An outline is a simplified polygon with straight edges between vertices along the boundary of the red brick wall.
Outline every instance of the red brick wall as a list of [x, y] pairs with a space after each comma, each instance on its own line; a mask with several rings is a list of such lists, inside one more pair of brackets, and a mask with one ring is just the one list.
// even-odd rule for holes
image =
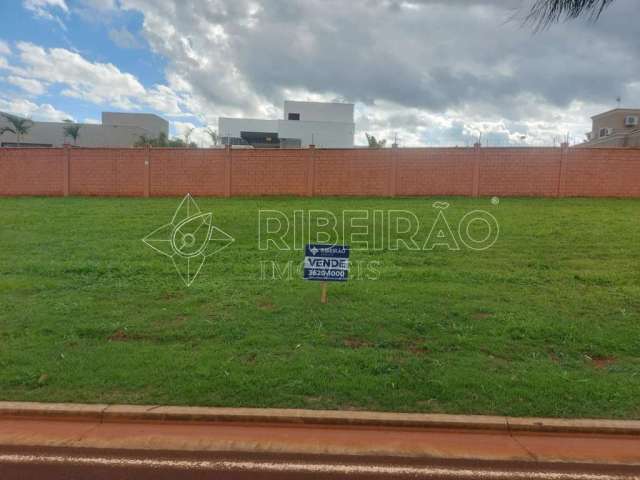
[[6, 148], [0, 148], [0, 195], [64, 195], [64, 180], [63, 163], [66, 152], [62, 149], [50, 149], [22, 148], [18, 149]]
[[610, 148], [589, 149], [575, 148], [445, 148], [369, 149], [232, 149], [186, 149], [0, 148], [0, 195], [54, 195], [179, 196], [189, 193], [202, 196], [290, 195], [298, 196], [328, 195], [379, 196], [478, 195], [516, 196], [583, 196], [640, 197], [640, 149]]
[[140, 196], [144, 194], [144, 175], [146, 152], [140, 149], [93, 149], [75, 148], [69, 150], [69, 194], [74, 195], [127, 196]]
[[236, 149], [231, 151], [231, 194], [237, 196], [266, 195], [305, 195], [310, 155], [310, 150], [292, 149]]
[[634, 149], [612, 148], [613, 149], [569, 149], [567, 157], [561, 192], [562, 196], [615, 197], [640, 197], [640, 149]]
[[561, 153], [559, 148], [481, 148], [480, 153], [479, 184], [478, 194], [482, 196], [555, 196], [557, 192], [560, 169]]
[[218, 149], [162, 149], [149, 149], [150, 165], [150, 194], [160, 196], [182, 196], [187, 193], [203, 196], [225, 196], [225, 165], [226, 151]]
[[473, 174], [475, 154], [474, 149], [464, 148], [418, 148], [414, 149], [397, 149], [397, 169], [396, 194], [411, 196], [447, 195], [471, 195], [473, 191]]
[[315, 166], [314, 173], [315, 185], [312, 193], [319, 196], [336, 195], [384, 196], [389, 195], [389, 181], [392, 167], [391, 162], [391, 149], [374, 150], [360, 149], [334, 149], [322, 150], [318, 149], [313, 152], [315, 156]]

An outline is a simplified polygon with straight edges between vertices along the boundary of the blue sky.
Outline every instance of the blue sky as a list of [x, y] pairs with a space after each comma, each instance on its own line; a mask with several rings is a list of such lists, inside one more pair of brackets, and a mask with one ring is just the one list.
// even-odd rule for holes
[[[93, 8], [91, 3], [69, 0], [57, 3], [61, 0], [40, 1], [33, 2], [0, 2], [0, 17], [2, 21], [0, 32], [0, 42], [4, 42], [6, 63], [11, 67], [22, 68], [20, 45], [25, 43], [44, 48], [48, 53], [53, 49], [63, 49], [77, 54], [91, 64], [112, 64], [121, 72], [129, 73], [147, 89], [165, 83], [164, 71], [167, 63], [166, 59], [152, 51], [148, 43], [140, 33], [144, 16], [140, 12], [109, 7], [109, 2], [105, 2], [106, 8]], [[64, 82], [53, 82], [47, 86], [45, 92], [17, 84], [16, 78], [29, 78], [29, 76], [6, 70], [0, 72], [0, 109], [27, 115], [36, 120], [59, 120], [63, 118], [70, 118], [78, 122], [100, 122], [100, 112], [110, 110], [150, 111], [165, 116], [167, 112], [142, 104], [124, 108], [107, 100], [103, 101], [64, 94], [67, 87]], [[177, 119], [193, 122], [197, 127], [204, 124], [194, 115], [182, 114]], [[64, 62], [54, 63], [55, 68], [65, 69]], [[37, 82], [47, 81], [46, 72], [41, 79], [36, 74]], [[22, 108], [15, 108], [16, 102], [21, 102]], [[174, 124], [172, 134], [177, 134]]]
[[72, 119], [79, 122], [96, 122], [105, 110], [154, 112], [169, 120], [173, 136], [195, 127], [192, 139], [204, 146], [209, 141], [205, 129], [216, 128], [218, 116], [281, 117], [283, 100], [346, 101], [356, 104], [356, 144], [365, 144], [365, 132], [391, 140], [397, 135], [401, 145], [470, 145], [480, 136], [491, 145], [553, 145], [567, 135], [576, 144], [590, 127], [590, 116], [616, 106], [615, 97], [622, 97], [622, 107], [640, 107], [640, 32], [637, 0], [616, 0], [597, 23], [582, 21], [566, 22], [536, 34], [516, 20], [528, 11], [532, 0], [285, 0], [0, 0], [0, 109], [40, 120]]
[[[90, 61], [116, 64], [120, 70], [133, 73], [143, 85], [150, 85], [164, 81], [163, 69], [166, 63], [163, 58], [153, 53], [143, 38], [135, 37], [137, 44], [132, 48], [123, 48], [117, 45], [109, 35], [109, 31], [139, 31], [142, 23], [142, 15], [134, 11], [127, 12], [109, 13], [108, 18], [99, 21], [91, 17], [88, 12], [72, 14], [74, 10], [67, 7], [68, 12], [54, 6], [49, 9], [50, 14], [63, 21], [64, 28], [58, 21], [28, 9], [22, 4], [10, 4], [5, 2], [0, 5], [0, 16], [3, 20], [1, 39], [9, 43], [28, 42], [48, 48], [62, 48], [77, 52]], [[92, 102], [61, 96], [63, 87], [59, 85], [51, 87], [46, 95], [38, 96], [39, 100], [47, 102], [57, 109], [69, 114], [77, 121], [88, 119], [98, 120], [103, 107], [108, 109], [110, 105], [98, 105]], [[0, 84], [3, 90], [17, 97], [29, 93], [3, 79]], [[70, 7], [74, 7], [74, 2], [67, 2]], [[39, 114], [32, 115], [37, 119]]]

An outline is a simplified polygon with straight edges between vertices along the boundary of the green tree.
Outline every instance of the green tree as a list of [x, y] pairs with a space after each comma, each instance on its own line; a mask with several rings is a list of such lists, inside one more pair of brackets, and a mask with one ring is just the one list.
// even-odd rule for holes
[[148, 146], [161, 148], [165, 147], [184, 148], [197, 148], [197, 144], [195, 142], [191, 142], [187, 144], [184, 140], [177, 138], [169, 139], [165, 133], [161, 132], [158, 137], [152, 137], [141, 135], [138, 139], [134, 144], [135, 147], [139, 147]]
[[17, 143], [20, 146], [22, 137], [27, 134], [31, 127], [33, 126], [34, 122], [28, 119], [5, 113], [0, 114], [11, 124], [11, 126], [3, 127], [0, 131], [0, 136], [6, 132], [10, 132], [16, 135]]
[[219, 139], [218, 133], [216, 131], [209, 128], [206, 132], [210, 137], [213, 145], [216, 146], [218, 145]]
[[597, 20], [602, 13], [614, 0], [536, 0], [525, 19], [525, 22], [533, 25], [538, 29], [543, 29], [554, 23], [564, 20], [569, 20], [584, 16], [588, 16], [593, 20]]
[[72, 120], [65, 120], [66, 125], [63, 127], [64, 134], [64, 138], [69, 137], [73, 138], [74, 145], [78, 144], [76, 143], [79, 136], [79, 132], [81, 125], [72, 123]]
[[367, 133], [365, 133], [368, 142], [369, 148], [384, 148], [386, 145], [386, 139], [382, 139], [380, 140], [376, 139], [376, 137]]

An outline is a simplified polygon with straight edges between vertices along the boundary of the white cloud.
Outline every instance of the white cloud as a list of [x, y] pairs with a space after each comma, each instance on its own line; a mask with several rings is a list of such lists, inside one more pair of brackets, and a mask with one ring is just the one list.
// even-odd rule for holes
[[215, 123], [218, 116], [279, 117], [283, 99], [321, 98], [350, 100], [358, 105], [358, 143], [364, 143], [364, 131], [378, 132], [391, 140], [397, 131], [402, 145], [465, 144], [481, 133], [492, 144], [551, 144], [556, 137], [568, 134], [580, 139], [590, 123], [589, 117], [609, 105], [606, 98], [621, 94], [640, 102], [637, 90], [628, 84], [640, 74], [633, 12], [637, 11], [636, 0], [617, 0], [597, 24], [570, 22], [535, 35], [516, 21], [508, 21], [515, 13], [512, 0], [424, 0], [405, 2], [393, 0], [291, 0], [284, 2], [273, 0], [215, 0], [189, 5], [180, 0], [121, 0], [122, 8], [139, 11], [144, 17], [142, 33], [154, 51], [167, 59], [166, 74], [169, 88], [183, 99], [185, 106], [205, 123]]
[[109, 30], [109, 37], [118, 47], [122, 48], [126, 48], [137, 49], [142, 48], [142, 44], [137, 37], [130, 32], [126, 27], [118, 28], [114, 28]]
[[91, 8], [100, 11], [108, 11], [117, 9], [117, 4], [115, 0], [80, 0], [79, 3], [88, 8]]
[[[181, 0], [79, 0], [68, 5], [64, 0], [26, 0], [34, 11], [98, 18], [107, 23], [113, 42], [128, 47], [142, 35], [153, 51], [166, 59], [165, 85], [144, 86], [136, 77], [111, 64], [94, 62], [75, 52], [60, 48], [46, 49], [27, 43], [18, 44], [19, 61], [4, 62], [13, 77], [61, 85], [64, 95], [120, 109], [152, 109], [170, 117], [194, 116], [203, 124], [216, 124], [218, 116], [280, 117], [284, 98], [327, 101], [344, 100], [356, 103], [356, 143], [365, 144], [364, 131], [392, 140], [397, 132], [401, 145], [470, 145], [481, 135], [488, 144], [549, 144], [568, 133], [580, 140], [590, 124], [589, 116], [609, 108], [618, 94], [631, 106], [640, 101], [640, 62], [635, 54], [640, 46], [634, 27], [637, 0], [617, 0], [596, 24], [571, 22], [535, 35], [509, 19], [513, 14], [513, 0], [354, 0], [347, 2], [343, 0], [215, 0], [192, 2]], [[115, 23], [119, 7], [142, 14], [143, 24], [140, 36]], [[191, 138], [206, 146], [206, 129], [197, 126]], [[176, 132], [199, 122], [172, 122]], [[3, 61], [0, 45], [0, 67]]]
[[65, 12], [68, 12], [68, 8], [66, 4], [65, 0], [24, 0], [23, 4], [26, 9], [37, 13], [48, 10], [50, 8], [58, 8]]
[[144, 109], [150, 107], [164, 114], [181, 115], [182, 111], [179, 104], [181, 99], [168, 86], [156, 85], [147, 90], [134, 75], [121, 71], [114, 65], [109, 63], [91, 62], [75, 52], [60, 48], [46, 49], [28, 42], [21, 42], [17, 45], [19, 52], [20, 64], [10, 69], [15, 75], [44, 82], [61, 84], [63, 86], [62, 95], [83, 100], [97, 104], [120, 108], [126, 110]]
[[7, 82], [19, 87], [27, 93], [36, 96], [44, 94], [47, 90], [45, 85], [41, 82], [35, 79], [31, 78], [27, 78], [18, 76], [11, 75], [6, 78]]
[[177, 116], [184, 114], [179, 104], [182, 100], [172, 89], [164, 85], [156, 85], [146, 91], [144, 98], [144, 102], [150, 107], [157, 111], [161, 112], [166, 115]]
[[24, 0], [23, 5], [25, 9], [32, 12], [36, 16], [44, 19], [53, 21], [59, 24], [61, 28], [66, 29], [64, 24], [60, 17], [51, 12], [59, 10], [66, 14], [70, 11], [65, 1], [66, 0]]
[[0, 97], [0, 111], [6, 112], [42, 121], [62, 121], [66, 119], [73, 119], [72, 116], [62, 111], [55, 109], [51, 104], [37, 104], [25, 99], [8, 99]]
[[98, 63], [89, 62], [77, 53], [61, 48], [45, 49], [27, 42], [21, 42], [17, 44], [23, 69], [30, 77], [63, 84], [68, 87], [61, 93], [67, 96], [88, 100], [97, 103], [109, 103], [121, 108], [133, 108], [132, 98], [145, 95], [145, 89], [133, 75], [122, 72], [112, 64]]
[[[173, 121], [172, 124], [174, 130], [177, 136], [183, 140], [185, 140], [185, 135], [190, 132], [189, 139], [190, 142], [194, 142], [201, 147], [206, 147], [214, 145], [211, 138], [207, 131], [210, 127], [198, 127], [194, 124], [190, 122]], [[216, 131], [215, 127], [210, 129]]]
[[0, 40], [0, 55], [9, 55], [11, 54], [11, 50], [7, 42]]

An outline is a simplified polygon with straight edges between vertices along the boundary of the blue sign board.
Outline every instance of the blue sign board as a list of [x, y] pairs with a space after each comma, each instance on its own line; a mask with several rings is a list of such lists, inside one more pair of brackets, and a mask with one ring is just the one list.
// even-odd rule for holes
[[319, 281], [346, 281], [348, 278], [349, 264], [349, 246], [341, 245], [317, 244], [307, 244], [305, 248], [304, 271], [304, 279]]

